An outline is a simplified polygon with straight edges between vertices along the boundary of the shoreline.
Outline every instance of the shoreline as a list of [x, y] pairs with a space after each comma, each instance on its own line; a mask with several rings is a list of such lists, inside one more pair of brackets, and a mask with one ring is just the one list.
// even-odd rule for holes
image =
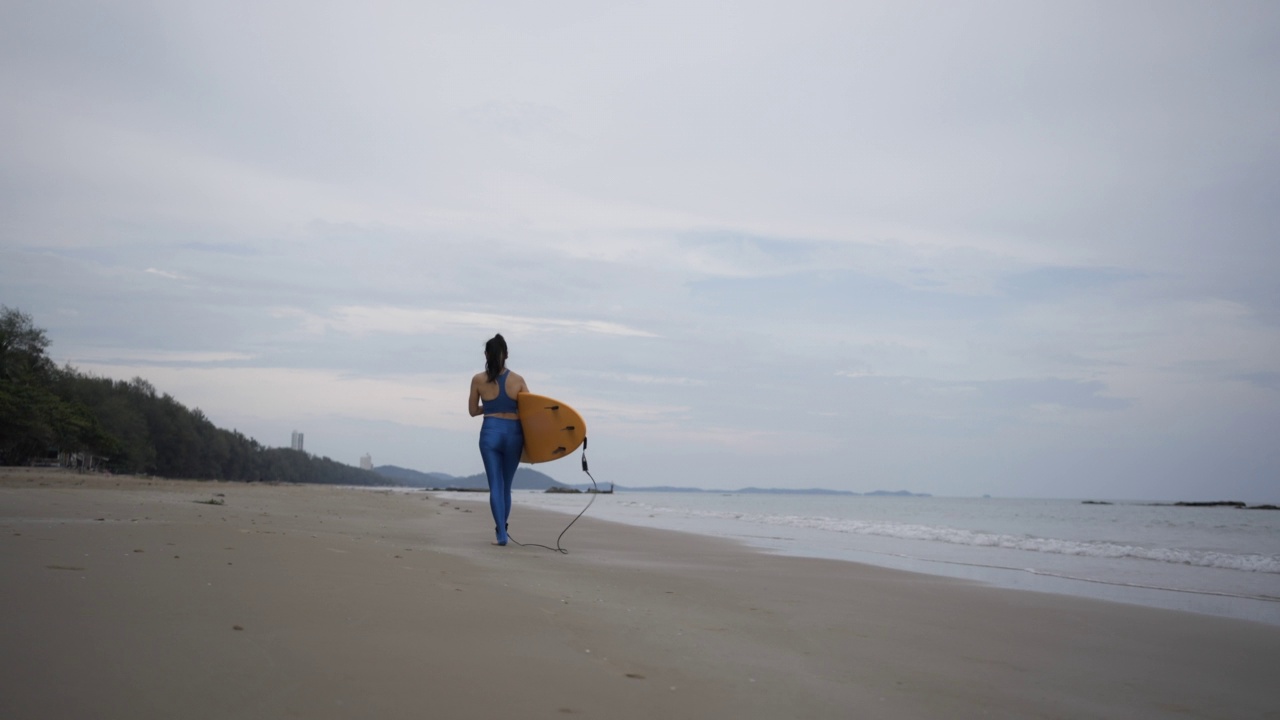
[[[1280, 628], [1252, 622], [1018, 590], [852, 563], [763, 553], [723, 540], [581, 518], [567, 556], [535, 548], [493, 548], [487, 511], [431, 496], [313, 486], [268, 486], [68, 474], [57, 477], [4, 469], [0, 471], [0, 570], [6, 591], [0, 599], [0, 636], [10, 688], [0, 699], [3, 717], [405, 717], [719, 717], [1265, 717], [1274, 710], [1272, 666], [1280, 656]], [[526, 542], [552, 540], [564, 525], [563, 514], [520, 508], [518, 531]]]
[[[597, 519], [661, 531], [688, 532], [704, 537], [733, 540], [756, 552], [786, 556], [816, 558], [860, 564], [987, 584], [992, 587], [1063, 595], [1257, 622], [1280, 626], [1280, 601], [1255, 582], [1255, 593], [1220, 591], [1207, 585], [1205, 577], [1195, 586], [1181, 586], [1132, 581], [1100, 563], [1093, 568], [1063, 567], [1056, 555], [1037, 555], [1025, 559], [1017, 549], [988, 550], [982, 558], [940, 557], [937, 550], [918, 546], [914, 540], [863, 538], [856, 542], [863, 547], [823, 544], [822, 538], [797, 539], [796, 535], [805, 531], [788, 528], [790, 537], [778, 537], [772, 529], [746, 535], [738, 523], [701, 522], [691, 528], [682, 516], [656, 521], [637, 515], [609, 513], [607, 507], [594, 511]], [[534, 501], [534, 507], [568, 516], [578, 514], [582, 505], [552, 506]], [[485, 503], [484, 496], [444, 494], [460, 502]], [[1236, 570], [1196, 569], [1202, 573], [1232, 573]], [[1143, 561], [1131, 560], [1137, 573], [1142, 572]], [[542, 493], [531, 493], [530, 498], [542, 499]], [[879, 549], [867, 547], [868, 543], [879, 545]]]

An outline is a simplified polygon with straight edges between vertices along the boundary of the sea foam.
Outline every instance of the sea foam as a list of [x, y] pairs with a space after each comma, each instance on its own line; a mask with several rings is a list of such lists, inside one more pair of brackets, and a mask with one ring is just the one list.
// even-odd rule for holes
[[977, 547], [992, 547], [1053, 554], [1105, 558], [1131, 558], [1168, 563], [1228, 569], [1241, 571], [1280, 574], [1280, 556], [1259, 554], [1238, 554], [1214, 551], [1139, 545], [1104, 541], [1086, 541], [984, 532], [940, 526], [844, 519], [820, 516], [785, 515], [690, 509], [680, 509], [680, 513], [699, 518], [732, 520], [763, 525], [810, 529], [831, 532], [938, 542]]

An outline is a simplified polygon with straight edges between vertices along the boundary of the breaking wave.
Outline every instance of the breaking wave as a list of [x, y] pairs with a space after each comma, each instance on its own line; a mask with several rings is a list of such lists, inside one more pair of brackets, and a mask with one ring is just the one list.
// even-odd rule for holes
[[815, 516], [760, 514], [739, 512], [659, 508], [652, 509], [678, 512], [700, 518], [734, 520], [770, 526], [810, 529], [842, 533], [939, 542], [968, 546], [1001, 548], [1062, 555], [1107, 558], [1132, 558], [1167, 563], [1255, 572], [1280, 574], [1280, 556], [1260, 554], [1237, 554], [1194, 549], [1146, 546], [1106, 541], [1084, 541], [983, 532], [937, 526], [843, 519]]

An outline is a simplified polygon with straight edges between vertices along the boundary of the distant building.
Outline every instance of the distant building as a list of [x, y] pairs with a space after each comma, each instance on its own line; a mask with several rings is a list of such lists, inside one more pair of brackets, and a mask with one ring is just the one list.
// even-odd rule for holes
[[365, 455], [361, 456], [360, 461], [360, 468], [366, 470], [373, 470], [373, 464], [372, 459], [370, 454], [366, 453]]
[[300, 451], [304, 451], [304, 434], [295, 430], [292, 432], [291, 443], [291, 449]]

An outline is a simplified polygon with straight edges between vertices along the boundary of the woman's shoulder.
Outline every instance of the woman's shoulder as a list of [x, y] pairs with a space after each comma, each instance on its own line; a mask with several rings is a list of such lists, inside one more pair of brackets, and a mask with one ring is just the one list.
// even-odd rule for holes
[[514, 371], [509, 371], [509, 375], [507, 380], [508, 388], [516, 388], [516, 392], [527, 391], [527, 386], [524, 377]]

